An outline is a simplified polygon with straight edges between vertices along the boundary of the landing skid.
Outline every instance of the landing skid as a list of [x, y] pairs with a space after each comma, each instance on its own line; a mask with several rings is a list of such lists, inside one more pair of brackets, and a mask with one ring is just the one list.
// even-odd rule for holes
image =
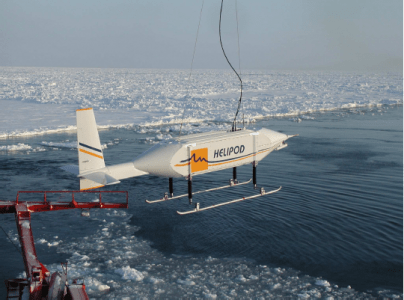
[[209, 206], [202, 208], [199, 207], [199, 203], [196, 203], [195, 208], [195, 209], [189, 211], [181, 212], [177, 211], [177, 214], [182, 215], [190, 214], [203, 211], [206, 210], [211, 209], [230, 204], [243, 201], [246, 200], [255, 198], [266, 195], [272, 194], [281, 190], [282, 187], [278, 187], [280, 188], [267, 192], [262, 188], [261, 187], [260, 194], [259, 194], [247, 197], [245, 197], [237, 199], [222, 203]]
[[[250, 183], [252, 179], [249, 180], [244, 182], [241, 182], [239, 183], [232, 180], [231, 180], [229, 185], [203, 190], [192, 193], [193, 195], [207, 192], [214, 191], [227, 188], [243, 185]], [[164, 194], [166, 195], [162, 198], [157, 200], [145, 200], [145, 202], [150, 204], [153, 203], [163, 202], [165, 201], [177, 199], [185, 197], [189, 196], [187, 195], [189, 194], [184, 194], [176, 196], [170, 197], [168, 197], [168, 194]]]

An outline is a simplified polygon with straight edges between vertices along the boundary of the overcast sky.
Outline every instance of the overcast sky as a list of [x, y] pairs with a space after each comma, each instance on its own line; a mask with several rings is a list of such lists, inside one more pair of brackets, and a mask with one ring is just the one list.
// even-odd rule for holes
[[[202, 0], [72, 0], [68, 1], [50, 0], [0, 0], [0, 66], [80, 67], [171, 68], [190, 69]], [[237, 0], [240, 38], [241, 69], [296, 70], [326, 70], [371, 71], [375, 70], [402, 71], [403, 65], [403, 0]], [[194, 68], [228, 68], [219, 44], [218, 29], [220, 0], [205, 0], [194, 64]], [[237, 32], [235, 12], [235, 0], [224, 0], [222, 27], [222, 37], [225, 49], [231, 61], [238, 69], [237, 44]]]

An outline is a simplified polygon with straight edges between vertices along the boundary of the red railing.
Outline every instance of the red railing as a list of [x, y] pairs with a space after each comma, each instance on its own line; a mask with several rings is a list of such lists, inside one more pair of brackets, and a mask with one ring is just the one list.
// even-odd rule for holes
[[[7, 299], [12, 298], [17, 298], [21, 299], [22, 292], [27, 285], [29, 288], [29, 299], [43, 299], [48, 296], [48, 292], [52, 290], [56, 293], [62, 292], [62, 299], [89, 299], [84, 284], [79, 284], [75, 281], [71, 284], [67, 286], [67, 295], [63, 295], [64, 285], [60, 287], [55, 286], [56, 291], [53, 288], [56, 281], [51, 280], [57, 273], [51, 274], [47, 268], [37, 259], [31, 224], [31, 212], [38, 212], [80, 208], [80, 209], [103, 208], [128, 208], [128, 191], [19, 191], [16, 197], [16, 201], [0, 201], [0, 213], [15, 213], [17, 226], [27, 278], [23, 280], [6, 280], [7, 292]], [[127, 197], [125, 202], [107, 202], [103, 200], [102, 195], [106, 196], [109, 194], [122, 194]], [[28, 200], [21, 200], [22, 196], [27, 194], [43, 194], [43, 198], [39, 201], [28, 196]], [[57, 194], [71, 194], [71, 201], [59, 201], [64, 196], [54, 199], [51, 197]], [[88, 200], [78, 199], [78, 195], [86, 196], [93, 194], [98, 195], [98, 199]], [[67, 265], [66, 269], [65, 276], [67, 271]]]
[[[15, 204], [16, 205], [23, 203], [27, 204], [29, 211], [32, 212], [47, 211], [69, 209], [79, 208], [83, 209], [100, 208], [128, 208], [128, 201], [129, 197], [127, 191], [19, 191], [17, 194]], [[124, 194], [126, 198], [126, 202], [103, 202], [102, 195], [104, 194]], [[90, 201], [76, 201], [75, 194], [98, 194], [98, 202]], [[53, 194], [71, 194], [71, 201], [49, 201], [47, 196], [51, 195]], [[22, 194], [43, 194], [43, 200], [27, 201], [21, 200]]]

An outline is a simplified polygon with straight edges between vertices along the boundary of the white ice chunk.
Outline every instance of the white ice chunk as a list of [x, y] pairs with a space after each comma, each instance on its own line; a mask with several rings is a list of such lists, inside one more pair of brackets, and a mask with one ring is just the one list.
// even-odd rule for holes
[[247, 280], [244, 276], [240, 274], [241, 275], [238, 275], [235, 279], [235, 281], [242, 282], [246, 282]]
[[95, 278], [91, 277], [86, 277], [85, 280], [86, 289], [87, 289], [90, 291], [102, 291], [100, 292], [111, 289], [110, 288], [110, 286], [104, 284]]
[[50, 147], [67, 148], [77, 148], [77, 141], [75, 142], [68, 142], [70, 141], [62, 142], [51, 142], [43, 141], [42, 140], [41, 145]]
[[143, 280], [144, 278], [143, 274], [135, 269], [130, 267], [131, 266], [128, 266], [118, 269], [115, 270], [115, 273], [120, 274], [122, 277], [122, 279], [132, 280], [139, 281]]
[[145, 282], [153, 284], [156, 284], [164, 282], [162, 279], [159, 279], [151, 276], [151, 277], [146, 278], [145, 281]]
[[319, 286], [329, 287], [330, 285], [330, 283], [326, 280], [318, 280], [314, 283]]
[[51, 243], [47, 243], [48, 246], [50, 247], [60, 245], [58, 244], [62, 241], [55, 241]]
[[183, 280], [179, 279], [177, 281], [178, 284], [189, 286], [195, 285], [195, 282], [188, 279]]
[[217, 295], [215, 294], [209, 293], [205, 293], [203, 294], [205, 299], [216, 299], [217, 297]]
[[21, 143], [16, 144], [18, 145], [12, 145], [0, 146], [0, 151], [16, 151], [31, 150], [32, 148], [31, 146]]

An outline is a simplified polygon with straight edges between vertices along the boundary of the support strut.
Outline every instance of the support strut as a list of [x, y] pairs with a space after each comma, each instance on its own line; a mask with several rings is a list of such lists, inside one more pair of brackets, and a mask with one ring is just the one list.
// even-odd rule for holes
[[189, 204], [192, 204], [192, 179], [190, 175], [188, 178], [188, 192]]
[[235, 184], [237, 180], [237, 168], [235, 167], [233, 167], [233, 180]]
[[254, 160], [253, 165], [253, 183], [255, 189], [257, 184], [256, 168], [256, 163]]
[[[229, 188], [231, 187], [244, 185], [249, 183], [253, 180], [252, 179], [248, 179], [250, 180], [242, 182], [237, 182], [237, 184], [233, 184], [232, 179], [230, 180], [230, 184], [222, 186], [209, 189], [192, 192], [192, 196], [194, 194], [199, 194], [208, 192], [213, 191]], [[175, 196], [174, 196], [170, 198], [168, 197], [168, 193], [169, 192], [165, 193], [164, 197], [156, 200], [146, 200], [146, 203], [150, 203], [148, 204], [162, 202], [181, 198], [189, 196], [188, 195], [188, 193]]]
[[169, 192], [171, 197], [173, 197], [173, 178], [169, 178]]

